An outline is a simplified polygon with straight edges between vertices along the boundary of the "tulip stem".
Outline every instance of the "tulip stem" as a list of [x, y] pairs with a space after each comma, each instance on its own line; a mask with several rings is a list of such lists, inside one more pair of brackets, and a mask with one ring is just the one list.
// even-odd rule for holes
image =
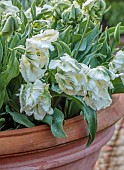
[[0, 37], [2, 37], [3, 36], [3, 32], [0, 32]]
[[55, 103], [54, 104], [54, 108], [56, 108], [63, 98], [62, 96], [59, 96]]
[[88, 17], [85, 29], [84, 30], [83, 34], [78, 47], [75, 53], [74, 58], [78, 57], [77, 56], [83, 41], [85, 35], [87, 31], [90, 21], [90, 16], [88, 16]]

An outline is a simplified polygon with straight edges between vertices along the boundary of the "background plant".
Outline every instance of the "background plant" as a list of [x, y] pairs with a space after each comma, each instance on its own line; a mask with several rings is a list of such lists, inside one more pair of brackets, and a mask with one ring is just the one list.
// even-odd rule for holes
[[123, 13], [124, 4], [123, 0], [117, 0], [119, 1], [113, 0], [107, 0], [106, 3], [107, 3], [107, 7], [110, 7], [111, 6], [110, 10], [108, 10], [110, 11], [106, 13], [104, 19], [105, 17], [105, 20], [107, 24], [107, 25], [111, 26], [115, 26], [116, 25], [120, 22], [121, 22], [123, 26], [124, 24], [124, 17], [123, 19], [124, 11]]

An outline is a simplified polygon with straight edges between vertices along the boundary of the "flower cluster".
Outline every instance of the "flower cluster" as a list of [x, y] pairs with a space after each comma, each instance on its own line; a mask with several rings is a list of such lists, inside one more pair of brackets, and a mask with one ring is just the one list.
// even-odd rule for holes
[[42, 120], [47, 112], [47, 114], [52, 114], [51, 103], [50, 97], [51, 98], [50, 94], [48, 90], [48, 85], [44, 84], [40, 79], [44, 76], [45, 72], [46, 72], [49, 61], [49, 50], [54, 51], [54, 47], [50, 43], [56, 41], [59, 35], [59, 32], [55, 30], [51, 29], [52, 30], [47, 30], [37, 35], [36, 35], [31, 38], [26, 40], [26, 53], [21, 57], [20, 64], [20, 71], [22, 75], [22, 76], [27, 83], [27, 85], [23, 85], [21, 86], [20, 95], [21, 111], [25, 111], [27, 115], [31, 115], [34, 114], [34, 117], [38, 120]]
[[[59, 90], [64, 93], [71, 96], [79, 96], [83, 97], [83, 101], [93, 109], [98, 110], [108, 107], [112, 102], [112, 100], [109, 93], [109, 89], [114, 88], [111, 81], [119, 76], [115, 74], [124, 72], [123, 67], [123, 57], [124, 55], [122, 51], [119, 51], [109, 65], [109, 70], [103, 66], [99, 66], [95, 68], [91, 68], [85, 64], [79, 63], [76, 59], [72, 58], [69, 54], [65, 53], [61, 55], [60, 59], [50, 60], [50, 52], [55, 51], [55, 47], [51, 44], [59, 39], [59, 33], [61, 40], [61, 35], [57, 29], [52, 29], [49, 22], [53, 22], [58, 16], [62, 19], [59, 22], [61, 23], [60, 27], [63, 27], [63, 24], [73, 24], [75, 20], [77, 22], [84, 20], [85, 22], [85, 17], [90, 16], [92, 21], [97, 22], [101, 19], [105, 11], [106, 5], [104, 0], [87, 0], [81, 7], [77, 1], [71, 2], [67, 0], [61, 2], [54, 0], [45, 5], [44, 3], [43, 7], [36, 7], [36, 15], [37, 17], [41, 15], [42, 11], [46, 11], [48, 13], [52, 11], [53, 15], [44, 15], [44, 17], [39, 20], [33, 21], [33, 26], [37, 25], [43, 23], [49, 25], [49, 29], [40, 30], [39, 34], [34, 35], [30, 38], [26, 38], [26, 47], [25, 54], [22, 55], [20, 61], [20, 71], [24, 79], [27, 84], [21, 86], [20, 94], [21, 112], [25, 111], [28, 116], [34, 114], [34, 117], [39, 120], [44, 118], [45, 114], [49, 114], [52, 113], [52, 107], [50, 110], [51, 104], [51, 96], [48, 89], [48, 84], [43, 84], [45, 74], [49, 69], [54, 72], [56, 69], [55, 76], [56, 84], [58, 84]], [[10, 13], [16, 13], [19, 11], [17, 7], [14, 7], [10, 1], [6, 2], [6, 6], [11, 3]], [[26, 17], [30, 22], [33, 20], [31, 11], [30, 7], [25, 13]], [[42, 96], [48, 94], [46, 98], [46, 105]], [[123, 74], [120, 74], [122, 81], [124, 80]], [[48, 90], [43, 90], [44, 87]], [[41, 103], [44, 103], [44, 108], [43, 106]], [[43, 114], [40, 113], [42, 109]], [[41, 83], [41, 89], [39, 87]], [[35, 92], [37, 95], [35, 96]], [[48, 108], [46, 108], [48, 104]]]
[[57, 69], [57, 73], [55, 74], [55, 78], [59, 86], [59, 87], [62, 91], [63, 92], [69, 95], [78, 95], [84, 97], [84, 100], [87, 104], [88, 105], [95, 110], [100, 110], [100, 109], [108, 107], [112, 103], [112, 99], [111, 99], [108, 91], [109, 87], [111, 90], [113, 87], [111, 80], [115, 80], [114, 79], [119, 76], [115, 74], [107, 69], [107, 68], [100, 66], [96, 68], [91, 69], [87, 67], [87, 65], [82, 64], [77, 62], [77, 61], [66, 54], [64, 56], [60, 58], [60, 60], [52, 60], [49, 66], [50, 69]]

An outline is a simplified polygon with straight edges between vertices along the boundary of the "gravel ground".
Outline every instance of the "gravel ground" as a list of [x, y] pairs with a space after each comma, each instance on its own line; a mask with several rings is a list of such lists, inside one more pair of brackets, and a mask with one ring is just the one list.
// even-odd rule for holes
[[122, 119], [117, 123], [115, 127], [115, 131], [114, 135], [109, 143], [105, 146], [103, 148], [100, 154], [99, 159], [94, 170], [124, 170], [124, 118]]

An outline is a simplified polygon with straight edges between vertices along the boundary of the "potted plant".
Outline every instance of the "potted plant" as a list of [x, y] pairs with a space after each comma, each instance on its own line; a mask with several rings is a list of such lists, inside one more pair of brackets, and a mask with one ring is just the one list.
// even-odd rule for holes
[[11, 169], [15, 170], [56, 169], [62, 170], [69, 169], [73, 170], [78, 169], [90, 170], [93, 169], [101, 148], [112, 136], [114, 129], [114, 125], [124, 114], [123, 110], [124, 90], [124, 53], [122, 49], [118, 49], [120, 38], [120, 34], [124, 32], [124, 27], [119, 24], [115, 27], [111, 28], [107, 28], [103, 32], [101, 23], [102, 17], [106, 11], [106, 4], [104, 0], [88, 0], [82, 3], [82, 0], [72, 1], [66, 0], [62, 1], [58, 0], [34, 0], [29, 8], [25, 7], [18, 0], [8, 1], [2, 0], [0, 3], [0, 56], [0, 115], [0, 164], [1, 170]]

